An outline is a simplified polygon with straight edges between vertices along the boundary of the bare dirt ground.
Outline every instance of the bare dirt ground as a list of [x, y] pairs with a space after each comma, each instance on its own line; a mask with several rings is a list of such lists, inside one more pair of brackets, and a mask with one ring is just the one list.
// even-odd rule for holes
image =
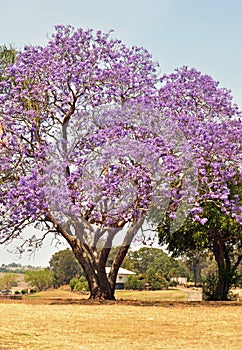
[[202, 290], [200, 289], [183, 288], [180, 288], [178, 289], [182, 291], [186, 294], [187, 297], [187, 301], [202, 301]]

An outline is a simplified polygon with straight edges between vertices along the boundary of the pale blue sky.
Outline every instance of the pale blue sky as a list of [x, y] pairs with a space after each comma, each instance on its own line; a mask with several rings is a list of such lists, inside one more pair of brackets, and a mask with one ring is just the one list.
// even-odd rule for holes
[[[195, 67], [203, 72], [211, 75], [225, 87], [231, 89], [236, 102], [242, 107], [242, 0], [119, 0], [39, 0], [0, 0], [1, 19], [0, 24], [0, 44], [14, 44], [16, 48], [23, 48], [25, 44], [44, 45], [47, 41], [47, 37], [51, 35], [55, 24], [70, 24], [76, 27], [92, 28], [96, 30], [100, 29], [106, 31], [114, 28], [114, 35], [128, 45], [144, 46], [153, 54], [153, 58], [160, 63], [161, 71], [165, 73], [171, 72], [174, 68], [184, 65]], [[47, 246], [38, 253], [37, 252], [34, 260], [23, 259], [22, 262], [47, 265], [53, 250]], [[11, 262], [14, 257], [7, 255], [0, 248], [0, 264]]]

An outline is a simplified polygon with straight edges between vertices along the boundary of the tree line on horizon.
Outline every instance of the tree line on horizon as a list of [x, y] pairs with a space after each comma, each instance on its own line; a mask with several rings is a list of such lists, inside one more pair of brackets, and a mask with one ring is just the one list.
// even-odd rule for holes
[[[167, 289], [171, 287], [176, 287], [178, 283], [173, 278], [184, 277], [187, 279], [186, 287], [204, 287], [204, 293], [207, 291], [206, 282], [216, 271], [216, 264], [211, 255], [201, 257], [195, 261], [194, 259], [174, 259], [161, 249], [148, 247], [143, 247], [137, 250], [130, 250], [123, 262], [122, 267], [137, 274], [129, 276], [127, 283], [125, 283], [125, 289], [134, 290], [158, 290]], [[17, 287], [17, 277], [23, 273], [25, 282], [29, 283], [32, 292], [45, 290], [49, 288], [59, 288], [65, 286], [69, 286], [72, 291], [82, 292], [89, 291], [88, 283], [81, 268], [72, 251], [68, 247], [52, 255], [47, 268], [28, 266], [24, 266], [15, 263], [3, 264], [4, 268], [4, 273], [0, 278], [0, 289], [11, 289], [12, 286]], [[110, 266], [115, 253], [115, 247], [108, 263]], [[242, 280], [238, 280], [234, 287], [241, 285]], [[27, 289], [17, 292], [27, 293]]]

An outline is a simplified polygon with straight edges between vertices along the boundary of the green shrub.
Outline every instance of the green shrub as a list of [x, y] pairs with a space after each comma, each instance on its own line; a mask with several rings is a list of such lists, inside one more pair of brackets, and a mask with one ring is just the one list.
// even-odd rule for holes
[[79, 278], [75, 277], [71, 279], [69, 284], [72, 291], [89, 291], [89, 286], [87, 281], [85, 277], [83, 276], [82, 276]]
[[146, 278], [148, 283], [151, 290], [161, 290], [165, 288], [167, 289], [169, 284], [168, 282], [162, 274], [158, 271], [156, 272], [153, 268], [149, 268], [146, 273]]
[[137, 290], [141, 290], [145, 289], [145, 281], [139, 277], [138, 276], [130, 275], [129, 277], [128, 275], [128, 280], [125, 284], [125, 289]]
[[72, 291], [74, 291], [76, 285], [78, 284], [79, 280], [77, 277], [73, 277], [70, 281], [69, 285]]
[[217, 287], [218, 279], [217, 273], [209, 273], [207, 277], [203, 284], [202, 289], [202, 296], [203, 300], [210, 301], [214, 301], [219, 300], [219, 296], [217, 291]]

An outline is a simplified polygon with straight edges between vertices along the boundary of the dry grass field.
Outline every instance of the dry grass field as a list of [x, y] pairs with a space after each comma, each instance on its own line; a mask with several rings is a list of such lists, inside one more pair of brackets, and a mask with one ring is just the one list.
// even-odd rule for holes
[[[242, 302], [220, 303], [213, 303], [180, 301], [181, 291], [176, 295], [175, 291], [171, 291], [171, 297], [174, 301], [169, 301], [168, 294], [146, 292], [146, 296], [139, 293], [141, 302], [124, 301], [101, 303], [91, 303], [79, 296], [69, 292], [60, 290], [40, 293], [23, 300], [1, 300], [0, 307], [0, 350], [25, 350], [84, 349], [111, 350], [116, 349], [127, 350], [138, 349], [142, 350], [149, 349], [181, 350], [212, 350], [217, 349], [229, 350], [233, 349], [237, 350], [241, 349], [242, 329]], [[123, 293], [122, 298], [118, 294], [117, 299], [132, 298]], [[138, 299], [134, 295], [133, 299]]]
[[121, 290], [117, 290], [116, 293], [116, 299], [119, 300], [136, 300], [152, 302], [163, 301], [185, 301], [187, 298], [186, 294], [182, 291], [180, 290], [176, 290], [148, 291], [150, 292], [144, 291], [137, 291]]

